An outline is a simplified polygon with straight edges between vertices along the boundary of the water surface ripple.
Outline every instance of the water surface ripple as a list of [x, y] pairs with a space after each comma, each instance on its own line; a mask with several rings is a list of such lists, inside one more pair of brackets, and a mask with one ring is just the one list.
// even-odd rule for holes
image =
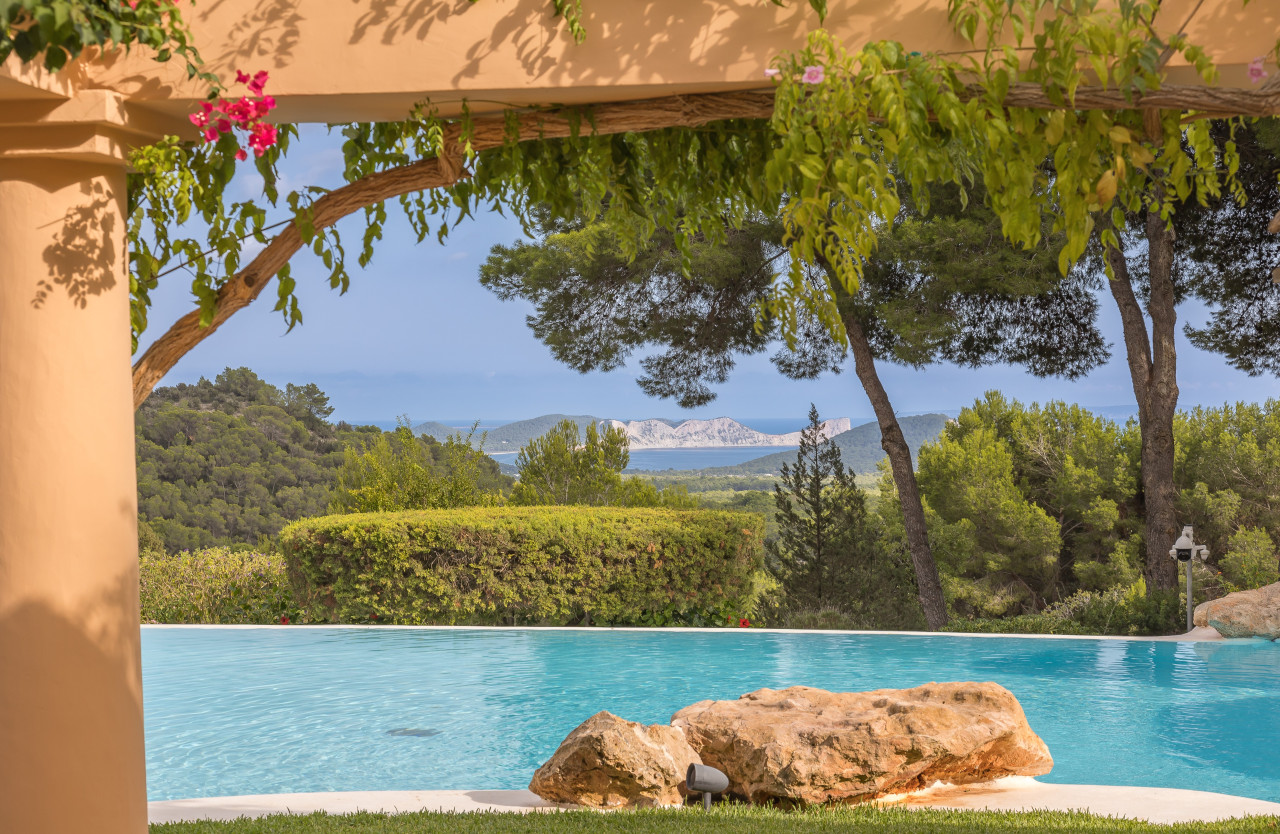
[[1015, 694], [1056, 760], [1048, 782], [1193, 788], [1280, 802], [1280, 646], [1263, 641], [1204, 643], [772, 633], [742, 630], [711, 632], [249, 628], [192, 629], [143, 627], [143, 666], [149, 798], [153, 800], [228, 795], [315, 791], [521, 788], [569, 731], [599, 709], [645, 723], [667, 722], [674, 711], [698, 700], [734, 698], [758, 688], [801, 684], [840, 691], [909, 687], [932, 681], [997, 681]]

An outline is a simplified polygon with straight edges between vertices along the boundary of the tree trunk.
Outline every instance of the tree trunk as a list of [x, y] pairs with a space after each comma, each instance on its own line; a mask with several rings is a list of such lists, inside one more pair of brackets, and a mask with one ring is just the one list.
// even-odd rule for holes
[[1175, 338], [1176, 326], [1175, 300], [1172, 278], [1174, 236], [1156, 211], [1149, 211], [1146, 218], [1146, 235], [1149, 246], [1149, 260], [1151, 336], [1147, 330], [1145, 317], [1135, 294], [1124, 253], [1111, 247], [1105, 252], [1114, 276], [1108, 283], [1122, 318], [1128, 364], [1138, 405], [1141, 436], [1141, 470], [1145, 524], [1146, 580], [1150, 590], [1172, 590], [1176, 584], [1176, 570], [1167, 553], [1177, 534], [1173, 425], [1178, 397]]
[[882, 446], [888, 457], [901, 505], [908, 544], [917, 583], [918, 595], [929, 629], [937, 631], [947, 623], [947, 611], [935, 562], [929, 545], [923, 506], [914, 472], [910, 450], [876, 370], [870, 344], [856, 315], [846, 313], [843, 317], [855, 365], [855, 371], [873, 407], [881, 431]]

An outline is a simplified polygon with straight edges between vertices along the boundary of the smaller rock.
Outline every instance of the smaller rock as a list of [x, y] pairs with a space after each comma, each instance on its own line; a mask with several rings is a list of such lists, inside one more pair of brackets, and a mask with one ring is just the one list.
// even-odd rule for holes
[[1226, 638], [1261, 637], [1272, 640], [1280, 639], [1280, 583], [1274, 583], [1257, 589], [1231, 593], [1221, 598], [1203, 603], [1194, 610], [1193, 621], [1195, 625], [1212, 627]]
[[676, 806], [682, 804], [685, 795], [684, 778], [690, 764], [702, 762], [679, 729], [665, 725], [645, 725], [625, 720], [603, 710], [591, 717], [569, 734], [549, 760], [535, 772], [529, 787], [532, 792], [549, 801], [577, 804], [599, 809]]

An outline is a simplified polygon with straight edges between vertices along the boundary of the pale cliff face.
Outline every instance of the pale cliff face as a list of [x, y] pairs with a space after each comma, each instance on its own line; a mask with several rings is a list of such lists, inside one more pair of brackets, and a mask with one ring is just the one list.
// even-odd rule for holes
[[[644, 420], [625, 423], [615, 420], [605, 421], [603, 425], [619, 428], [626, 432], [632, 450], [643, 449], [778, 446], [799, 446], [801, 431], [782, 434], [766, 434], [747, 427], [730, 418], [720, 417], [710, 420], [688, 420], [673, 428], [660, 420]], [[851, 429], [850, 418], [837, 418], [822, 422], [823, 435], [828, 439]]]

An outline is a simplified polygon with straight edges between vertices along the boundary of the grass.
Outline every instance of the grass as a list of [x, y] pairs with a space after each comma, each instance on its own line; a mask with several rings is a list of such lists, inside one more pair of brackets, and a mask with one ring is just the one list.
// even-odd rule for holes
[[706, 814], [698, 808], [607, 813], [584, 811], [527, 814], [503, 813], [448, 814], [427, 812], [391, 815], [372, 813], [336, 816], [320, 813], [304, 816], [278, 815], [255, 820], [156, 824], [150, 826], [150, 834], [845, 834], [1016, 834], [1020, 832], [1078, 832], [1104, 834], [1112, 832], [1166, 834], [1177, 832], [1255, 832], [1273, 834], [1280, 830], [1280, 817], [1257, 817], [1221, 822], [1165, 825], [1095, 816], [1078, 812], [1031, 812], [949, 811], [929, 809], [879, 808], [868, 806], [824, 808], [795, 812], [747, 806], [721, 806]]

